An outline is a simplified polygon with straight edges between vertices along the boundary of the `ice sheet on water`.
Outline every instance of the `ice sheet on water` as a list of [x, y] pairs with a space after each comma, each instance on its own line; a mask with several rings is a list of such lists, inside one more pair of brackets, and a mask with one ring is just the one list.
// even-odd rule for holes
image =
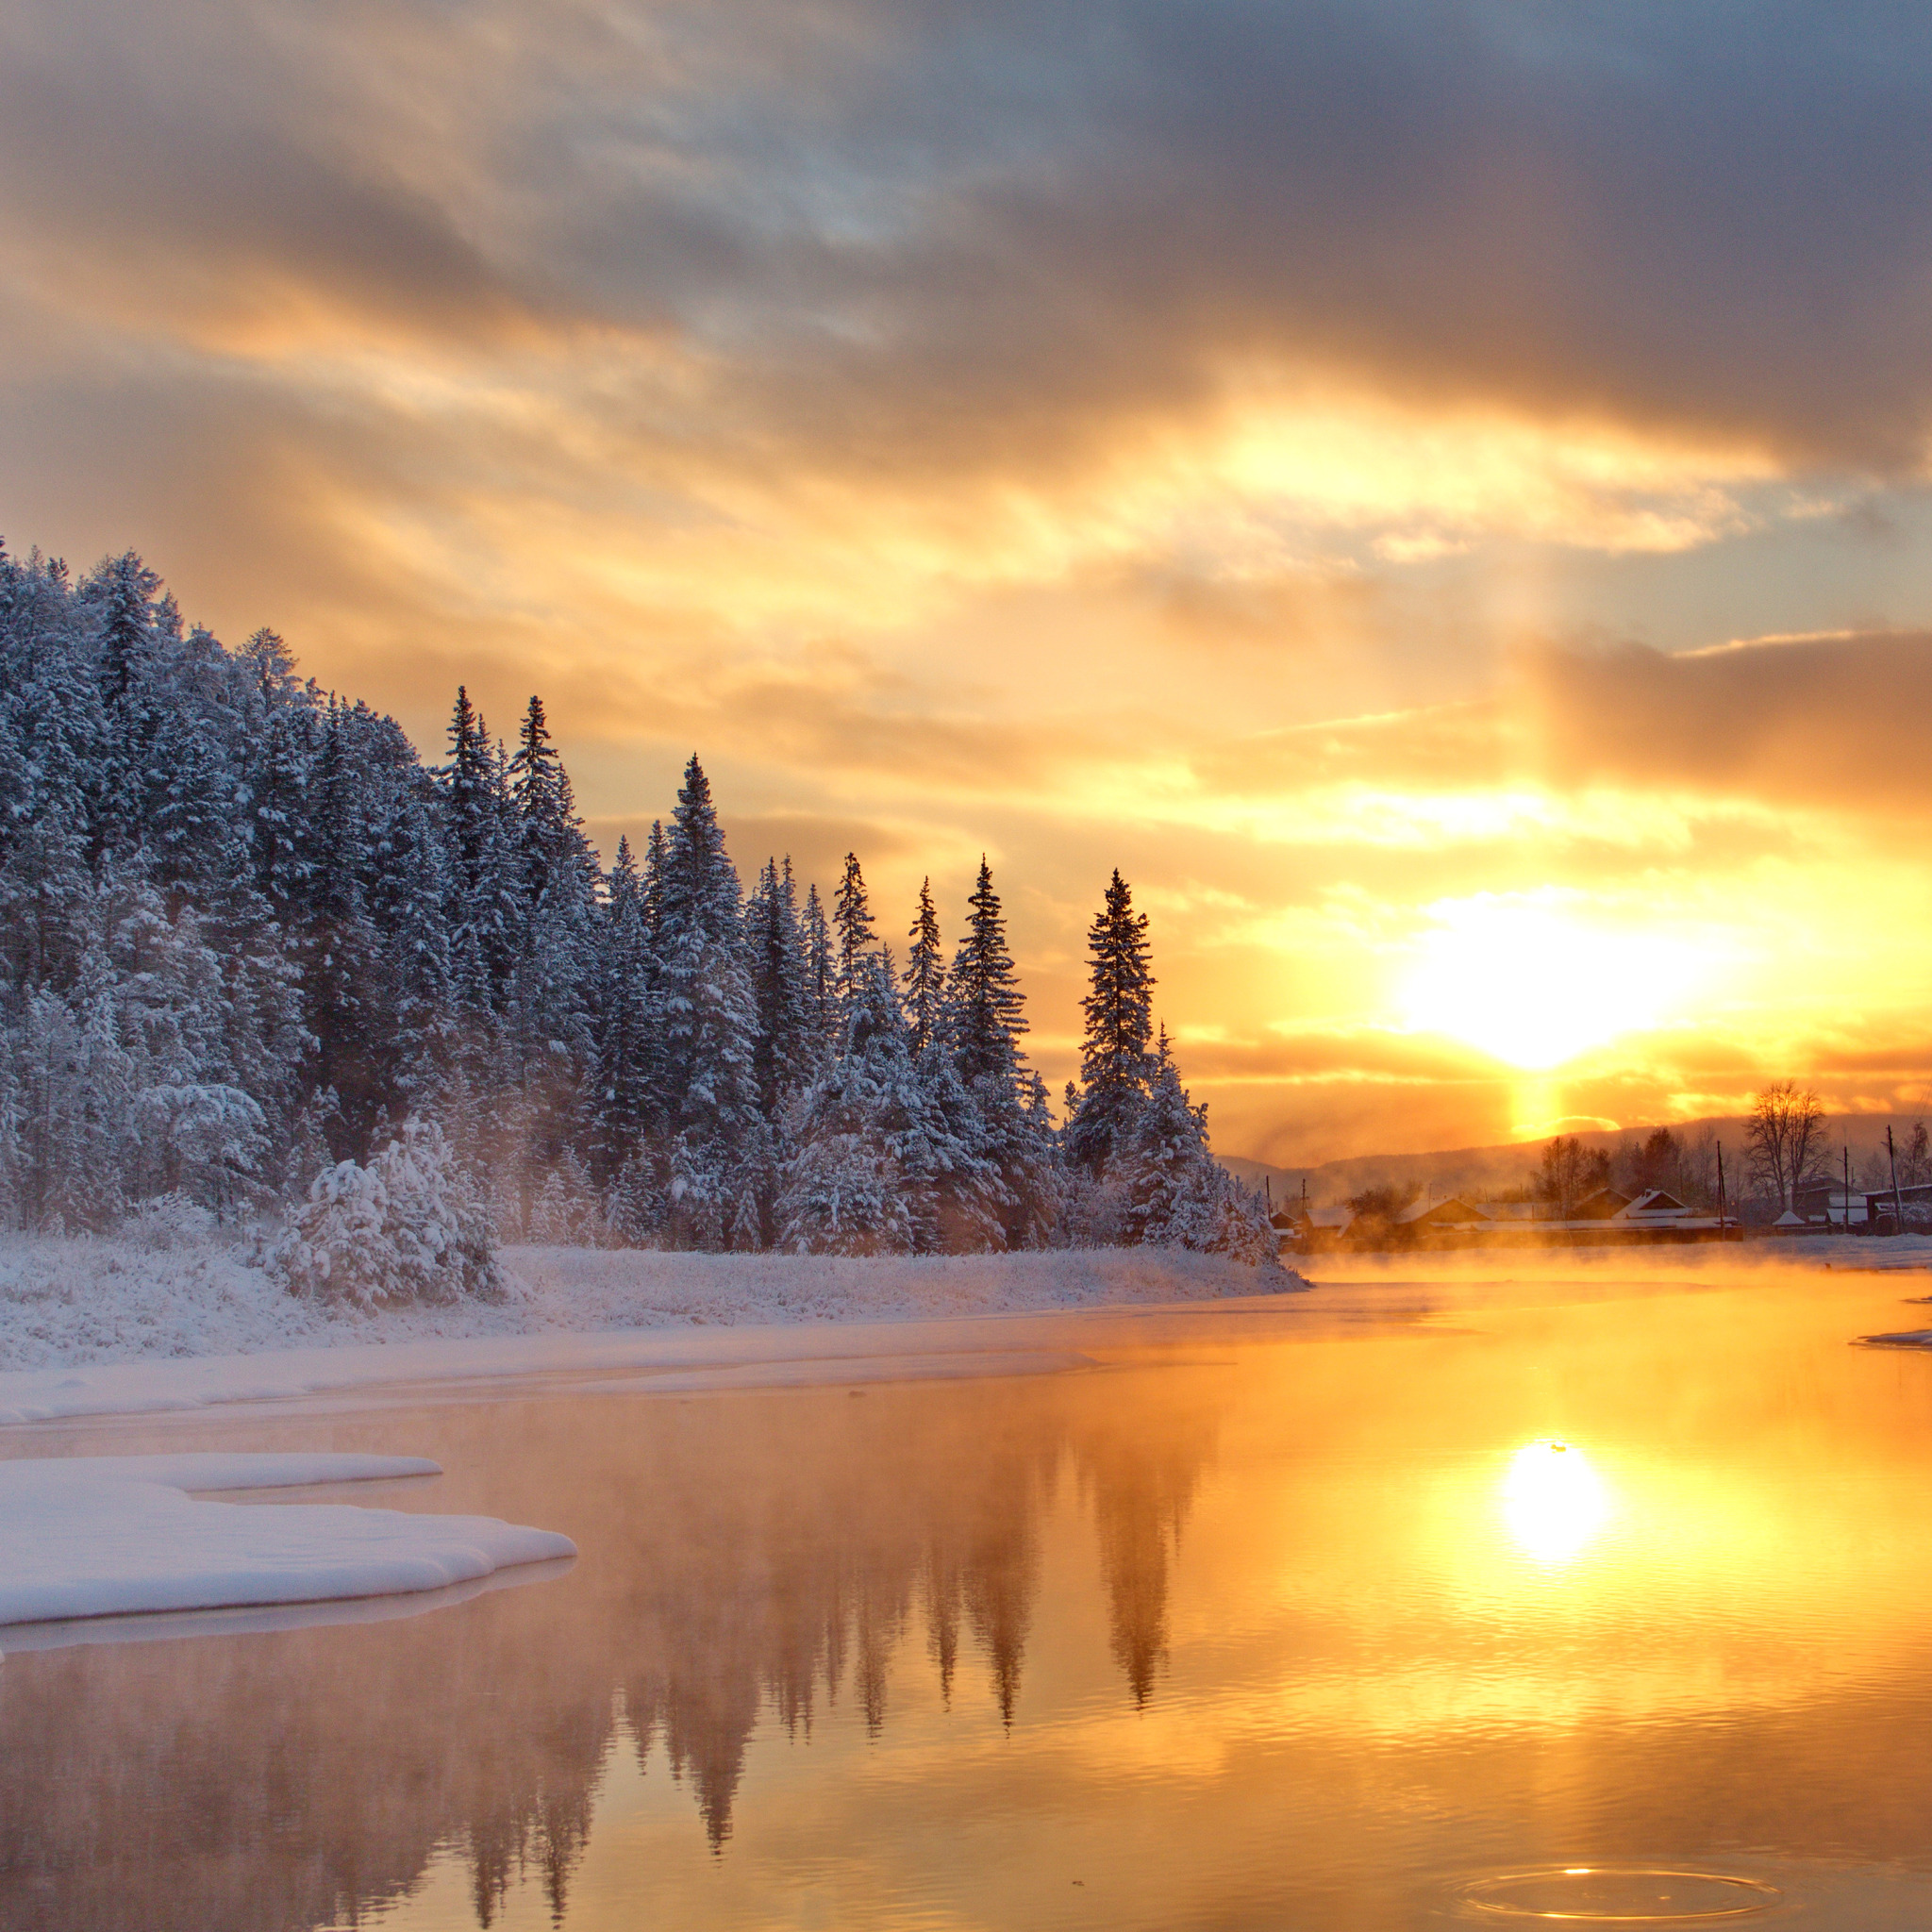
[[485, 1577], [505, 1567], [573, 1557], [575, 1545], [560, 1535], [482, 1517], [427, 1515], [339, 1504], [300, 1503], [267, 1508], [199, 1499], [189, 1491], [253, 1490], [436, 1474], [439, 1466], [419, 1457], [311, 1454], [184, 1454], [150, 1457], [38, 1458], [0, 1462], [0, 1649], [6, 1625], [70, 1619], [351, 1599], [441, 1589]]

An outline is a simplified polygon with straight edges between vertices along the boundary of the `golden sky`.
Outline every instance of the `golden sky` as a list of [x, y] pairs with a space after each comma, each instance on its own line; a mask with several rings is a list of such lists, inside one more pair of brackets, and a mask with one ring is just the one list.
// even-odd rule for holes
[[852, 845], [895, 933], [928, 871], [952, 935], [982, 849], [1006, 897], [1045, 1071], [1072, 1071], [1085, 925], [1115, 864], [1152, 915], [1160, 1006], [1223, 1151], [1290, 1162], [1732, 1110], [1766, 1074], [1812, 1077], [1834, 1107], [1932, 1102], [1924, 835], [1932, 802], [1932, 509], [1925, 491], [1932, 224], [1932, 25], [1897, 9], [1620, 8], [1509, 4], [998, 4], [998, 0], [296, 6], [293, 0], [25, 0], [0, 18], [0, 531], [80, 564], [132, 543], [225, 638], [272, 624], [318, 679], [393, 710], [433, 757], [459, 679], [501, 729], [541, 691], [600, 842], [664, 812], [693, 747], [712, 773], [741, 872], [779, 850], [823, 882]]

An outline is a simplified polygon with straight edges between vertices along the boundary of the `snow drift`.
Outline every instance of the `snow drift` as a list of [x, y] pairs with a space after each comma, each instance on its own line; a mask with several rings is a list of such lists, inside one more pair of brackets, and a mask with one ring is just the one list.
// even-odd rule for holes
[[263, 1507], [194, 1499], [190, 1491], [262, 1489], [441, 1474], [437, 1464], [416, 1457], [328, 1454], [179, 1454], [0, 1461], [0, 1626], [66, 1619], [326, 1601], [432, 1591], [483, 1578], [501, 1569], [575, 1556], [568, 1538], [484, 1517], [426, 1515], [335, 1504], [295, 1504]]

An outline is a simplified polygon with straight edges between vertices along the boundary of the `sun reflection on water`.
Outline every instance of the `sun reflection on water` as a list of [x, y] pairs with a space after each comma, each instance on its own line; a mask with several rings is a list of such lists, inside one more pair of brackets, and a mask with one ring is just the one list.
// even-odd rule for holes
[[1600, 1532], [1610, 1513], [1610, 1498], [1603, 1480], [1580, 1448], [1559, 1441], [1540, 1439], [1522, 1447], [1512, 1459], [1500, 1490], [1502, 1516], [1511, 1537], [1526, 1556], [1542, 1564], [1558, 1565], [1574, 1560]]

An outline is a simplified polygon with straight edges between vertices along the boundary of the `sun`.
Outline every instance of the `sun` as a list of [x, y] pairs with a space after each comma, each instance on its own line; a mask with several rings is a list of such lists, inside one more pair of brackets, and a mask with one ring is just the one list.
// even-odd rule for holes
[[1544, 1565], [1562, 1565], [1579, 1555], [1602, 1529], [1610, 1513], [1610, 1500], [1604, 1482], [1580, 1449], [1563, 1442], [1544, 1439], [1523, 1446], [1514, 1457], [1500, 1490], [1502, 1517], [1513, 1540], [1526, 1556]]
[[1526, 1072], [1549, 1070], [1624, 1035], [1648, 1030], [1662, 1023], [1699, 975], [1699, 960], [1690, 947], [1664, 936], [1587, 922], [1569, 911], [1553, 894], [1518, 900], [1483, 895], [1429, 908], [1436, 926], [1424, 935], [1399, 992], [1404, 1023], [1409, 1030], [1441, 1033]]

